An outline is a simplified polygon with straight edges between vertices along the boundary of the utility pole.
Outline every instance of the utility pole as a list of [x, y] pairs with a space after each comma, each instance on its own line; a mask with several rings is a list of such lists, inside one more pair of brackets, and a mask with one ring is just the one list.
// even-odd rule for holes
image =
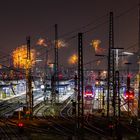
[[114, 106], [114, 117], [116, 117], [120, 118], [120, 99], [121, 101], [120, 96], [120, 80], [119, 76], [120, 78], [119, 69], [119, 50], [124, 49], [122, 48], [113, 48], [113, 49], [115, 52], [114, 57], [115, 55], [115, 70], [114, 68], [115, 73], [114, 76], [115, 74], [114, 81], [114, 85], [115, 91], [113, 95], [113, 103], [114, 101], [113, 105], [114, 104], [113, 108]]
[[78, 92], [77, 87], [77, 82], [78, 78], [76, 73], [74, 79], [74, 87], [75, 101], [74, 111], [75, 115], [75, 130], [74, 133], [76, 137], [77, 124], [77, 90]]
[[[58, 89], [60, 88], [58, 86], [59, 86], [58, 73], [58, 33], [57, 24], [55, 24], [54, 28], [55, 26], [55, 39], [54, 54], [55, 55], [54, 62], [54, 71], [52, 75], [51, 80], [52, 94], [52, 103], [56, 103], [56, 94], [58, 94], [58, 95], [59, 96], [59, 91], [59, 90], [58, 91], [58, 93], [56, 93], [57, 89], [56, 91], [57, 87], [58, 87]], [[60, 98], [58, 97], [58, 99]]]
[[113, 27], [114, 29], [113, 22], [113, 12], [110, 12], [109, 22], [110, 20], [109, 29], [109, 44], [108, 59], [108, 85], [107, 100], [107, 117], [111, 116], [110, 115], [110, 111], [114, 110], [113, 109], [114, 101], [113, 103], [114, 98], [113, 95], [115, 94], [113, 94], [115, 90], [114, 85], [114, 51], [111, 50], [114, 48], [114, 31]]
[[48, 73], [48, 50], [46, 46], [46, 51], [45, 62], [44, 67], [45, 79], [46, 81], [46, 77]]
[[26, 96], [27, 110], [30, 114], [32, 117], [33, 109], [33, 96], [32, 85], [31, 70], [31, 61], [30, 46], [30, 37], [28, 37], [26, 38], [27, 44], [27, 62], [26, 73], [27, 87]]
[[127, 91], [126, 91], [128, 94], [128, 102], [127, 100], [128, 106], [128, 116], [130, 116], [130, 109], [129, 111], [130, 105], [130, 96], [129, 98], [130, 91], [130, 87], [131, 89], [130, 84], [130, 80], [129, 69], [129, 65], [132, 63], [128, 62], [124, 64], [128, 65], [127, 72]]
[[83, 129], [84, 125], [84, 108], [83, 103], [84, 105], [83, 94], [83, 85], [84, 81], [83, 76], [84, 78], [83, 73], [83, 46], [82, 37], [82, 33], [78, 33], [78, 125], [77, 123], [78, 131], [78, 137], [79, 135], [80, 128]]
[[77, 82], [78, 78], [76, 73], [75, 75], [74, 80], [74, 87], [75, 91], [74, 89], [75, 93], [75, 103], [77, 99]]
[[[55, 79], [55, 96], [56, 96], [56, 90], [58, 87], [58, 94], [57, 92], [58, 96], [58, 102], [59, 100], [59, 85], [58, 72], [59, 74], [58, 65], [58, 27], [56, 23], [55, 26], [55, 72], [54, 73], [55, 77], [54, 75]], [[56, 98], [56, 97], [55, 97], [55, 98]]]
[[138, 39], [138, 60], [139, 68], [138, 75], [139, 73], [139, 78], [138, 91], [138, 117], [140, 120], [140, 0], [139, 3], [139, 19], [138, 17], [139, 21], [139, 26]]

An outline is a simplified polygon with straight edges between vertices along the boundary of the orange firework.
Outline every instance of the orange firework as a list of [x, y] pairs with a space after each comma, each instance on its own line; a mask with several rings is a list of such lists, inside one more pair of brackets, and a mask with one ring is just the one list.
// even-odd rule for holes
[[95, 50], [95, 53], [102, 53], [102, 52], [106, 50], [100, 47], [101, 41], [99, 40], [92, 40], [91, 44]]
[[33, 49], [31, 49], [30, 54], [30, 60], [27, 59], [27, 46], [25, 45], [23, 45], [17, 48], [12, 52], [13, 62], [14, 67], [21, 68], [25, 68], [23, 69], [27, 68], [31, 68], [35, 63], [35, 59], [36, 55], [35, 54], [35, 50]]
[[101, 61], [99, 59], [96, 63], [97, 66], [100, 65]]
[[69, 59], [69, 63], [72, 64], [76, 64], [78, 61], [78, 56], [75, 54], [73, 54]]
[[39, 38], [37, 42], [37, 45], [47, 47], [46, 40], [42, 38]]
[[[66, 42], [65, 44], [64, 40], [60, 40], [60, 39], [57, 41], [57, 45], [58, 49], [65, 47], [66, 47]], [[55, 40], [54, 43], [55, 45]]]

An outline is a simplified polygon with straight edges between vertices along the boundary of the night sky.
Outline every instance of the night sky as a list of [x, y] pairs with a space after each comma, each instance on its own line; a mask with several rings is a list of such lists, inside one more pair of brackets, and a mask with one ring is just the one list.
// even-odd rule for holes
[[[72, 38], [79, 32], [88, 32], [84, 34], [84, 62], [91, 61], [95, 59], [94, 55], [94, 51], [90, 44], [92, 39], [101, 39], [101, 48], [108, 49], [108, 31], [109, 23], [108, 21], [109, 17], [108, 15], [110, 11], [114, 11], [115, 21], [114, 19], [115, 41], [115, 47], [122, 47], [126, 49], [132, 45], [137, 44], [138, 36], [138, 0], [76, 0], [10, 0], [1, 0], [0, 3], [0, 55], [2, 56], [4, 53], [8, 55], [14, 49], [18, 46], [26, 43], [26, 36], [31, 36], [31, 43], [32, 47], [34, 47], [38, 38], [46, 38], [53, 41], [54, 39], [54, 24], [58, 24], [58, 35], [61, 39], [66, 40], [67, 47], [59, 50], [59, 60], [62, 65], [66, 65], [68, 60], [69, 56], [76, 52], [77, 48], [77, 38]], [[132, 48], [133, 52], [137, 50], [137, 45]]]

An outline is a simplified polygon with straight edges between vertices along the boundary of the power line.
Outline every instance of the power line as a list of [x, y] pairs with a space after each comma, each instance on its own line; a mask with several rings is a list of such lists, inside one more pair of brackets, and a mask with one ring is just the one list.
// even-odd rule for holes
[[97, 21], [102, 19], [106, 17], [108, 14], [106, 14], [93, 21], [89, 23], [78, 28], [74, 30], [67, 33], [61, 35], [60, 38], [64, 37], [79, 31], [79, 30], [84, 29], [93, 24], [95, 24], [96, 21], [97, 23]]
[[[91, 25], [96, 24], [94, 23], [108, 16], [108, 14], [106, 14], [102, 16], [95, 20], [91, 22], [76, 29], [70, 32], [64, 34], [59, 37], [64, 37], [74, 33], [82, 29], [84, 29], [90, 26]], [[134, 6], [119, 14], [115, 16], [115, 19], [117, 19], [127, 14], [133, 10], [138, 6], [136, 5]], [[97, 25], [94, 27], [90, 29], [83, 32], [83, 33], [87, 33], [93, 30], [94, 30], [99, 27], [103, 25], [104, 25], [104, 24], [109, 22], [107, 19], [106, 21], [101, 23], [98, 25]]]
[[[95, 22], [99, 21], [106, 17], [108, 14], [106, 14], [93, 21], [74, 30], [70, 32], [64, 34], [59, 37], [66, 37], [80, 30], [85, 29], [94, 24], [95, 24]], [[104, 20], [106, 21], [99, 23], [99, 24], [94, 26], [94, 27], [87, 30], [82, 33], [86, 34], [93, 31], [94, 30], [107, 23], [108, 23], [108, 20]], [[116, 16], [115, 15], [115, 19], [119, 18], [125, 15], [130, 12], [135, 8], [138, 6], [136, 5], [132, 7], [121, 13]], [[76, 35], [74, 35], [70, 37], [66, 38], [66, 42], [69, 42], [77, 37], [77, 33]], [[10, 54], [7, 54], [5, 52], [1, 51], [0, 52], [2, 52], [2, 54], [6, 54], [6, 55], [1, 58], [0, 59], [3, 59], [7, 57], [8, 56], [12, 57], [11, 56]], [[138, 44], [135, 44], [133, 45], [128, 48], [126, 49], [128, 49]], [[52, 48], [50, 49], [48, 49], [48, 51], [52, 51], [54, 49]], [[40, 48], [39, 50], [43, 50], [45, 48], [41, 47]], [[47, 28], [50, 29], [50, 28], [51, 27]], [[37, 48], [36, 46], [38, 45], [34, 46]]]

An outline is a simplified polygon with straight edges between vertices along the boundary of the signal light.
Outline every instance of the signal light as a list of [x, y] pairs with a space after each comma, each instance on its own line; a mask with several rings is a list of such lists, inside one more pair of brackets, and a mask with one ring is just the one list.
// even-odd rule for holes
[[58, 76], [59, 79], [62, 79], [63, 77], [62, 73], [61, 75], [60, 73]]
[[129, 77], [127, 78], [131, 78], [132, 77], [131, 74], [126, 75]]
[[126, 94], [126, 98], [128, 98], [128, 96], [130, 95]]
[[19, 133], [22, 133], [24, 130], [23, 126], [25, 125], [21, 122], [17, 122], [19, 123], [17, 124]]
[[114, 128], [114, 125], [113, 124], [109, 124], [108, 128], [109, 127], [110, 128]]
[[97, 87], [99, 85], [99, 81], [96, 81], [95, 84]]
[[134, 95], [129, 95], [130, 98], [134, 97], [132, 96]]
[[24, 126], [22, 122], [19, 122], [18, 125], [18, 127], [23, 127]]

